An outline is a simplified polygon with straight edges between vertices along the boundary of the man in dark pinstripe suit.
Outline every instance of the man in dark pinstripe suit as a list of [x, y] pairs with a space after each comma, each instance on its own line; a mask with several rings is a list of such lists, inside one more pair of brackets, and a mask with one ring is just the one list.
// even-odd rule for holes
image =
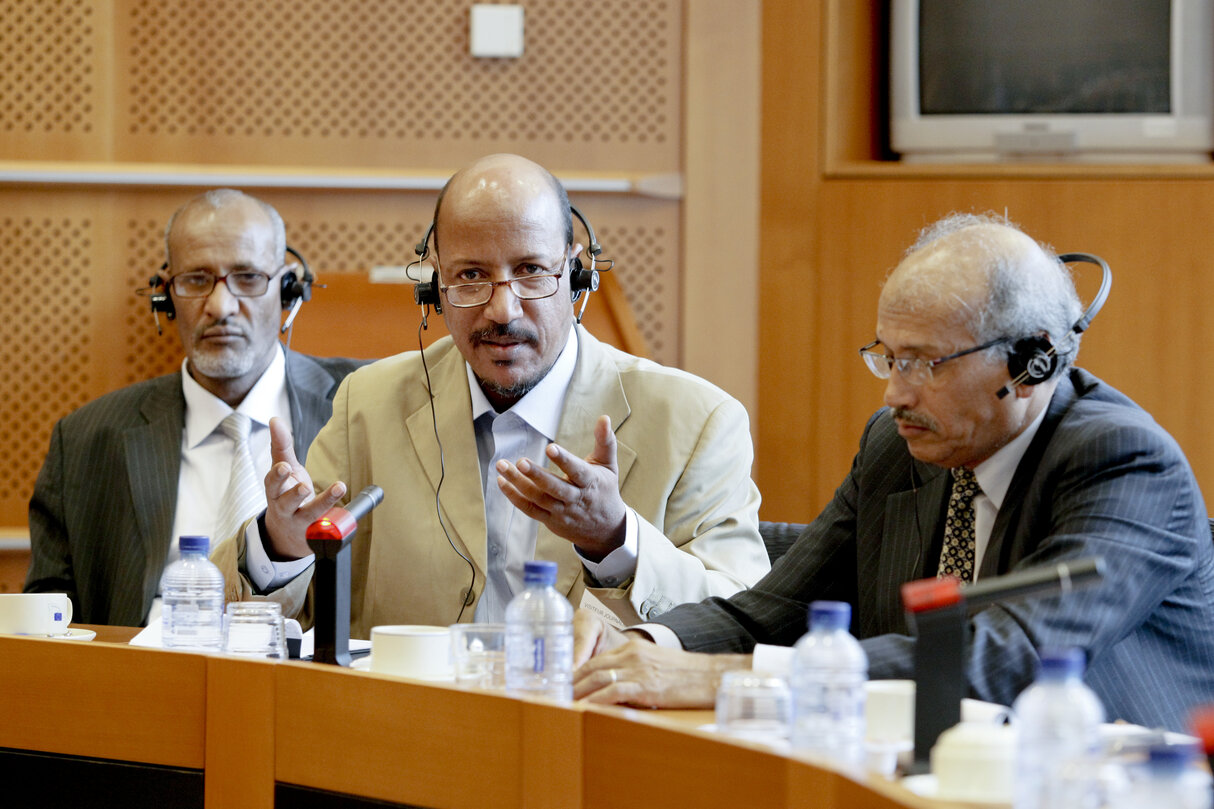
[[73, 600], [76, 623], [139, 625], [147, 622], [166, 562], [171, 559], [179, 534], [214, 534], [220, 499], [231, 475], [234, 444], [217, 426], [228, 414], [238, 410], [254, 422], [249, 442], [255, 468], [261, 476], [269, 469], [268, 423], [270, 416], [286, 416], [292, 422], [296, 452], [304, 452], [331, 414], [331, 400], [341, 379], [359, 363], [351, 360], [315, 358], [283, 350], [277, 338], [286, 298], [299, 297], [285, 260], [285, 232], [281, 217], [270, 205], [237, 191], [222, 189], [194, 197], [174, 214], [166, 230], [167, 263], [160, 273], [167, 297], [160, 309], [175, 317], [186, 358], [181, 371], [110, 392], [58, 421], [29, 506], [32, 558], [25, 585], [26, 592], [67, 592]]
[[1032, 681], [1041, 647], [1079, 646], [1088, 654], [1087, 681], [1100, 697], [1110, 718], [1183, 731], [1194, 706], [1214, 701], [1214, 551], [1202, 496], [1189, 465], [1175, 441], [1131, 400], [1072, 363], [1078, 348], [1079, 301], [1067, 272], [1052, 254], [1001, 219], [955, 215], [928, 229], [889, 278], [880, 297], [876, 341], [862, 351], [873, 373], [888, 380], [884, 408], [869, 419], [852, 466], [831, 502], [766, 576], [750, 589], [732, 597], [676, 607], [643, 627], [653, 641], [627, 637], [579, 614], [577, 663], [593, 656], [577, 673], [576, 694], [591, 700], [665, 706], [710, 705], [722, 670], [751, 667], [751, 652], [769, 654], [766, 645], [790, 646], [806, 631], [807, 603], [820, 598], [852, 603], [854, 633], [863, 640], [872, 679], [911, 678], [914, 642], [900, 602], [900, 584], [939, 573], [954, 469], [971, 469], [979, 486], [968, 569], [983, 578], [1063, 560], [1102, 556], [1107, 570], [1102, 584], [1069, 595], [995, 604], [970, 619], [966, 668], [972, 696], [1007, 705]]

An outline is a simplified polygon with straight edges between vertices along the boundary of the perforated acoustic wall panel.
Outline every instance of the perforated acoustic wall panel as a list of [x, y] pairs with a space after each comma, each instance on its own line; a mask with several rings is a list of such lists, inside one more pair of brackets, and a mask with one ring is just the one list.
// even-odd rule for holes
[[33, 0], [4, 3], [0, 36], [0, 155], [45, 159], [108, 158], [110, 113], [106, 100], [110, 83], [110, 4], [100, 0]]
[[519, 59], [477, 59], [468, 50], [469, 3], [464, 0], [365, 0], [356, 4], [309, 0], [288, 3], [259, 0], [206, 0], [191, 3], [127, 0], [115, 3], [116, 96], [115, 151], [116, 159], [360, 166], [453, 166], [490, 151], [512, 150], [535, 156], [553, 168], [677, 171], [679, 167], [681, 0], [532, 0], [525, 5], [525, 54]]
[[0, 299], [0, 321], [5, 324], [6, 337], [0, 344], [0, 410], [4, 415], [6, 458], [0, 469], [0, 502], [6, 507], [30, 496], [27, 487], [37, 473], [49, 434], [45, 413], [61, 408], [71, 409], [88, 400], [96, 382], [90, 359], [91, 288], [93, 268], [89, 246], [96, 225], [90, 217], [31, 210], [22, 216], [0, 216], [0, 285], [6, 292]]
[[[526, 50], [521, 59], [477, 59], [469, 56], [467, 0], [366, 0], [355, 4], [318, 0], [205, 0], [171, 4], [155, 0], [34, 0], [6, 4], [0, 27], [0, 160], [198, 165], [219, 164], [299, 171], [352, 168], [443, 174], [485, 153], [520, 152], [563, 174], [677, 174], [681, 171], [683, 0], [532, 0], [526, 4]], [[169, 214], [198, 188], [64, 187], [0, 187], [0, 272], [6, 328], [0, 333], [1, 429], [10, 440], [10, 463], [0, 475], [0, 525], [24, 525], [27, 501], [55, 419], [110, 390], [178, 368], [181, 354], [175, 324], [163, 319], [158, 337], [146, 298], [134, 295], [163, 262], [162, 228]], [[290, 243], [302, 252], [320, 277], [408, 263], [432, 212], [434, 192], [251, 189], [283, 212]], [[654, 359], [679, 364], [680, 201], [591, 193], [574, 196], [595, 227]], [[350, 325], [320, 323], [304, 306], [296, 337]], [[400, 295], [366, 302], [382, 310]], [[402, 326], [402, 351], [417, 339]]]

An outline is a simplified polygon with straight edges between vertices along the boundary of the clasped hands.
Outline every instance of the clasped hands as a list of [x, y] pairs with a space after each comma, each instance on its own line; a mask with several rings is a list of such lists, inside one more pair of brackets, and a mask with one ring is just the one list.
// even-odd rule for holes
[[[595, 449], [583, 460], [553, 442], [544, 451], [555, 467], [555, 472], [524, 458], [515, 463], [500, 461], [496, 468], [498, 485], [509, 501], [526, 515], [542, 523], [555, 534], [571, 541], [588, 560], [599, 561], [625, 542], [626, 507], [619, 493], [616, 439], [607, 415], [598, 418], [594, 429]], [[278, 558], [297, 559], [312, 553], [306, 542], [306, 528], [341, 500], [347, 492], [346, 483], [339, 481], [316, 493], [310, 475], [294, 454], [291, 432], [278, 417], [270, 421], [272, 466], [265, 479], [267, 507], [265, 520], [271, 550]]]

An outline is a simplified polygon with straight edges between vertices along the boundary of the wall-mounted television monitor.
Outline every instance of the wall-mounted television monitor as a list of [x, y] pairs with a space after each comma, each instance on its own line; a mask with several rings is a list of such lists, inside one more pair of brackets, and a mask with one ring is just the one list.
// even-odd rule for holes
[[1098, 161], [1209, 161], [1214, 140], [1214, 0], [890, 0], [890, 147], [906, 160], [931, 161], [1050, 160]]

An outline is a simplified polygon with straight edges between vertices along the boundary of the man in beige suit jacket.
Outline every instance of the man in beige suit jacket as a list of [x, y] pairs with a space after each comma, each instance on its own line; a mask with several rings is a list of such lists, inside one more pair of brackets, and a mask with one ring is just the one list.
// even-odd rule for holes
[[[276, 464], [266, 479], [268, 511], [222, 554], [233, 598], [264, 593], [307, 621], [309, 573], [304, 529], [332, 505], [372, 482], [385, 490], [384, 505], [363, 520], [353, 543], [352, 634], [366, 638], [373, 625], [397, 623], [435, 624], [494, 619], [520, 584], [523, 560], [547, 558], [559, 564], [558, 587], [576, 606], [587, 590], [628, 624], [660, 614], [677, 604], [737, 592], [760, 577], [769, 567], [757, 526], [758, 493], [749, 476], [752, 450], [744, 407], [701, 378], [617, 351], [575, 325], [570, 277], [579, 270], [567, 199], [559, 183], [542, 168], [517, 156], [499, 155], [483, 159], [452, 178], [438, 200], [434, 236], [437, 294], [451, 335], [421, 353], [410, 352], [375, 363], [350, 376], [335, 396], [333, 417], [312, 446], [306, 469], [292, 457], [287, 431], [273, 428]], [[493, 454], [501, 421], [510, 414], [524, 420], [538, 438], [522, 456]]]

